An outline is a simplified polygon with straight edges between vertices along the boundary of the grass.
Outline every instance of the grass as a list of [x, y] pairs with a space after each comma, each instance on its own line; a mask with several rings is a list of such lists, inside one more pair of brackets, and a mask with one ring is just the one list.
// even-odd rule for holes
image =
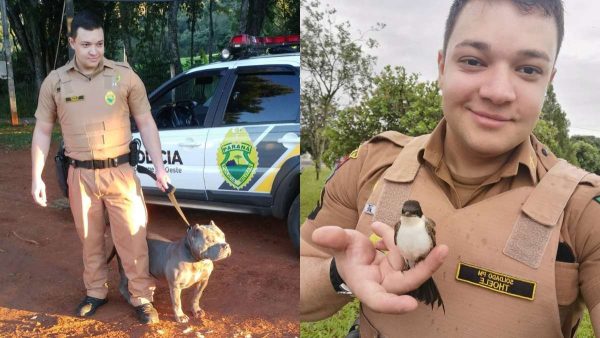
[[[13, 126], [3, 121], [0, 125], [0, 148], [11, 150], [21, 150], [30, 148], [34, 126], [36, 126], [33, 124]], [[55, 140], [59, 139], [60, 135], [60, 130], [57, 126], [53, 131], [52, 135], [52, 139]]]
[[[305, 322], [301, 323], [301, 337], [345, 337], [351, 325], [357, 317], [358, 311], [358, 302], [356, 301], [348, 304], [330, 318], [316, 322]], [[314, 167], [307, 167], [302, 169], [301, 182], [301, 220], [304, 220], [307, 216], [314, 208], [320, 197], [321, 189], [331, 172], [329, 169], [324, 168], [318, 181], [315, 178], [315, 171]], [[590, 338], [595, 337], [593, 331], [587, 309], [586, 310], [575, 337], [582, 338]]]

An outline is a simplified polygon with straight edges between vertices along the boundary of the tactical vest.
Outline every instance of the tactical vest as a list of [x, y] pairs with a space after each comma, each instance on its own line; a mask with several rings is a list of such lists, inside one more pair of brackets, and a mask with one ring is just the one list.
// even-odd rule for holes
[[129, 77], [130, 70], [122, 64], [118, 66], [125, 68], [121, 72], [109, 67], [105, 67], [102, 73], [89, 80], [74, 78], [74, 74], [70, 74], [68, 66], [62, 67], [56, 70], [59, 78], [59, 85], [55, 97], [57, 108], [58, 120], [61, 126], [67, 156], [79, 160], [104, 159], [117, 157], [128, 152], [131, 138], [129, 106], [127, 100]]
[[[424, 215], [436, 221], [436, 243], [449, 245], [449, 253], [442, 266], [433, 276], [445, 305], [445, 313], [439, 308], [432, 308], [421, 303], [415, 311], [401, 315], [378, 314], [365, 306], [361, 307], [360, 333], [365, 337], [562, 337], [559, 305], [569, 305], [575, 301], [578, 289], [576, 284], [561, 294], [562, 301], [558, 302], [556, 283], [562, 280], [577, 281], [577, 269], [571, 271], [569, 276], [555, 276], [555, 259], [566, 205], [578, 184], [589, 173], [560, 160], [543, 176], [537, 186], [513, 189], [460, 209], [455, 209], [430, 172], [419, 164], [418, 155], [430, 135], [413, 138], [402, 150], [392, 166], [382, 175], [369, 198], [357, 226], [358, 230], [368, 235], [372, 233], [370, 225], [373, 221], [381, 221], [393, 227], [400, 219], [403, 202], [409, 199], [420, 201]], [[570, 337], [570, 325], [565, 334]], [[397, 169], [401, 163], [402, 171]]]

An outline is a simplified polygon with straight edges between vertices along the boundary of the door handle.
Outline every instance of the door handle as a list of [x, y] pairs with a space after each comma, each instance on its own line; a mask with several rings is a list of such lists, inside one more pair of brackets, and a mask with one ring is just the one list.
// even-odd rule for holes
[[203, 143], [178, 143], [178, 146], [187, 147], [199, 147], [203, 146]]

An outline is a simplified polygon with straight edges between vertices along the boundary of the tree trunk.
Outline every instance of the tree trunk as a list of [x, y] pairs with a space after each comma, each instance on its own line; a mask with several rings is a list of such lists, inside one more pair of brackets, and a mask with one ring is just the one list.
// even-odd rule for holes
[[177, 30], [178, 32], [177, 20], [177, 16], [179, 4], [179, 0], [174, 0], [170, 5], [168, 15], [168, 42], [170, 59], [171, 67], [174, 68], [176, 74], [183, 72], [180, 60], [180, 55], [178, 45]]
[[190, 5], [191, 7], [191, 29], [190, 27], [191, 32], [191, 36], [190, 43], [191, 41], [190, 48], [190, 64], [192, 68], [194, 65], [194, 37], [196, 22], [196, 15], [197, 11], [196, 2], [192, 1]]
[[263, 26], [267, 8], [270, 0], [250, 0], [250, 9], [248, 13], [247, 25], [246, 28], [245, 33], [251, 35], [258, 36], [261, 34]]
[[131, 5], [127, 3], [121, 3], [119, 4], [121, 16], [120, 16], [121, 36], [127, 57], [127, 63], [131, 65], [135, 64], [135, 55], [134, 50], [132, 47], [131, 36], [128, 32], [127, 27], [131, 24], [132, 12], [133, 9]]
[[249, 6], [249, 1], [251, 0], [242, 0], [241, 3], [240, 11], [239, 28], [239, 33], [243, 33], [246, 32], [248, 18]]
[[213, 18], [214, 0], [210, 0], [209, 3], [209, 30], [208, 49], [208, 53], [209, 63], [212, 63], [213, 46], [214, 42], [214, 27]]
[[35, 70], [34, 59], [31, 47], [31, 44], [28, 38], [24, 27], [22, 23], [19, 18], [21, 14], [18, 7], [15, 8], [11, 7], [9, 3], [7, 3], [7, 16], [10, 22], [11, 29], [15, 34], [17, 38], [18, 43], [21, 48], [25, 53], [26, 58], [31, 71], [34, 72]]

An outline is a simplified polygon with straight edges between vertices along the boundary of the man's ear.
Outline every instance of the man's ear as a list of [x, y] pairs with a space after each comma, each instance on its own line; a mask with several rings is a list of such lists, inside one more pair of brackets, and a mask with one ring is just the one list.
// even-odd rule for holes
[[438, 62], [438, 86], [441, 88], [443, 84], [443, 77], [445, 69], [445, 59], [444, 54], [442, 50], [439, 50], [438, 53], [437, 64]]
[[70, 46], [74, 51], [75, 48], [75, 39], [71, 37], [68, 37], [68, 41]]

